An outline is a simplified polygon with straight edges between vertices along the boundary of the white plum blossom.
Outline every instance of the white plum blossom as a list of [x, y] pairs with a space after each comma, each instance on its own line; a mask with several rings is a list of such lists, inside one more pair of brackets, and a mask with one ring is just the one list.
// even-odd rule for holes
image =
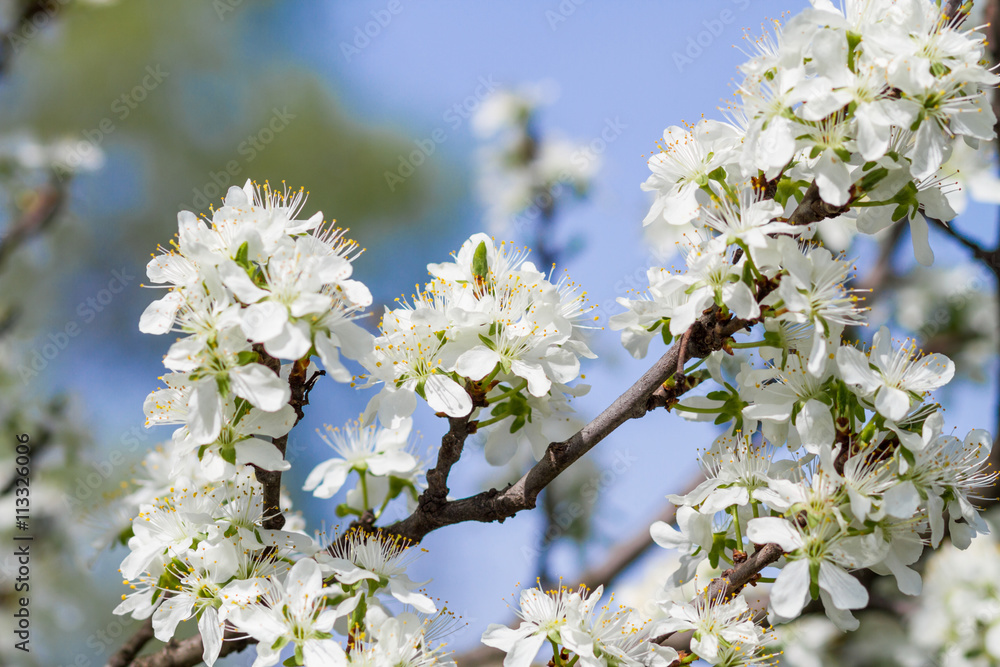
[[914, 346], [907, 347], [905, 343], [894, 351], [888, 329], [884, 326], [875, 334], [872, 347], [867, 354], [853, 347], [847, 346], [841, 347], [836, 354], [838, 368], [845, 382], [856, 387], [862, 397], [874, 397], [874, 407], [887, 418], [896, 421], [901, 420], [909, 410], [912, 399], [944, 385], [952, 379], [955, 370], [953, 362], [944, 355], [937, 353], [918, 357]]

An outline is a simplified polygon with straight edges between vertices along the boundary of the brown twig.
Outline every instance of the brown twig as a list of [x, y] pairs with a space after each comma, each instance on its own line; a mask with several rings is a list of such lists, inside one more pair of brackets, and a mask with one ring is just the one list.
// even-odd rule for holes
[[[256, 479], [261, 483], [265, 519], [261, 524], [266, 529], [279, 530], [285, 525], [285, 518], [280, 507], [281, 483], [282, 471], [268, 471], [256, 467]], [[297, 360], [293, 365], [289, 375], [289, 381], [291, 396], [289, 403], [296, 413], [295, 425], [304, 417], [304, 406], [308, 404], [308, 393], [315, 378], [307, 379], [308, 360]], [[260, 355], [262, 363], [276, 373], [280, 373], [281, 362], [267, 353], [261, 345], [255, 345], [254, 349]], [[288, 434], [274, 439], [273, 443], [284, 457], [287, 448]]]
[[154, 633], [151, 616], [143, 622], [139, 629], [109, 660], [106, 664], [106, 667], [127, 667], [131, 664], [135, 657], [142, 649], [154, 636]]
[[[626, 421], [646, 415], [650, 397], [676, 370], [680, 346], [678, 341], [632, 386], [599, 415], [572, 437], [564, 441], [551, 443], [540, 461], [515, 483], [500, 491], [493, 489], [470, 497], [448, 502], [433, 511], [421, 506], [409, 517], [390, 526], [385, 529], [419, 543], [431, 530], [466, 521], [501, 522], [522, 510], [535, 508], [537, 495], [556, 477]], [[696, 330], [687, 343], [691, 358], [704, 356], [723, 347], [724, 341], [737, 331], [753, 323], [748, 321], [733, 319], [725, 323], [718, 323], [717, 310], [713, 309], [692, 326]]]
[[465, 441], [469, 435], [475, 432], [475, 424], [467, 416], [459, 418], [449, 417], [449, 430], [442, 438], [436, 466], [426, 472], [427, 488], [421, 495], [418, 501], [418, 506], [422, 506], [431, 512], [435, 511], [446, 503], [449, 490], [447, 483], [451, 469], [460, 458], [463, 451]]
[[[712, 605], [718, 600], [729, 600], [737, 594], [747, 585], [752, 583], [763, 569], [780, 559], [783, 554], [781, 547], [773, 543], [760, 546], [755, 552], [749, 555], [745, 561], [725, 571], [718, 577], [712, 580], [709, 585], [702, 594]], [[651, 640], [657, 643], [662, 644], [667, 641], [672, 633], [668, 633]]]

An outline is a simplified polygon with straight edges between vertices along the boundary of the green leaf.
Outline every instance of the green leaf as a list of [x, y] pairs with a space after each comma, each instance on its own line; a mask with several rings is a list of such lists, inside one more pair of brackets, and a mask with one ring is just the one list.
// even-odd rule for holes
[[862, 35], [848, 30], [847, 37], [849, 50], [848, 53], [848, 67], [852, 72], [856, 72], [855, 65], [856, 49], [862, 40]]
[[354, 515], [358, 514], [357, 510], [351, 507], [346, 503], [342, 503], [337, 505], [335, 509], [335, 513], [338, 517], [342, 518], [350, 515]]
[[663, 341], [665, 345], [670, 345], [673, 339], [673, 337], [669, 329], [669, 320], [664, 317], [663, 324], [661, 330], [661, 334]]
[[491, 339], [487, 337], [482, 334], [477, 334], [482, 343], [489, 349], [495, 351], [496, 347], [495, 342]]
[[259, 355], [255, 352], [251, 350], [243, 351], [238, 353], [238, 365], [246, 365], [258, 361]]
[[250, 263], [248, 257], [248, 242], [244, 242], [238, 249], [234, 261], [241, 266], [248, 269], [250, 268]]
[[485, 241], [482, 241], [477, 247], [474, 254], [472, 265], [472, 274], [484, 280], [487, 278], [489, 269], [487, 257], [487, 247]]

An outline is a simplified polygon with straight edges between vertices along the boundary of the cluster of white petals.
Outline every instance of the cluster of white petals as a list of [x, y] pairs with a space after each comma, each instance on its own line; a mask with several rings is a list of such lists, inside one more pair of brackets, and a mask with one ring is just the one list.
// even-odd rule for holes
[[584, 338], [586, 315], [591, 309], [577, 286], [564, 278], [554, 282], [526, 259], [527, 253], [478, 233], [465, 242], [450, 262], [427, 265], [433, 280], [411, 301], [384, 313], [373, 355], [362, 360], [369, 372], [368, 385], [381, 384], [381, 390], [370, 402], [367, 413], [388, 428], [396, 428], [415, 411], [418, 395], [435, 411], [456, 419], [472, 416], [486, 433], [486, 458], [491, 464], [502, 465], [512, 458], [524, 440], [538, 459], [549, 442], [570, 436], [578, 426], [566, 399], [586, 392], [586, 385], [567, 386], [580, 376], [581, 358], [594, 358]]

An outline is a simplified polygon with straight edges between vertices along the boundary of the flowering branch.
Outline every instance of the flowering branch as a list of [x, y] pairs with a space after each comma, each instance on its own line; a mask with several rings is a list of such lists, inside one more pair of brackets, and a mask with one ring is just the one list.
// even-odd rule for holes
[[[712, 604], [733, 599], [747, 585], [752, 585], [758, 578], [761, 571], [781, 558], [783, 554], [781, 547], [776, 544], [770, 543], [760, 546], [743, 561], [724, 571], [720, 576], [713, 579], [703, 593], [698, 594]], [[669, 631], [651, 640], [655, 643], [663, 645], [674, 633]]]
[[[650, 398], [676, 371], [680, 348], [677, 342], [641, 378], [621, 395], [606, 409], [572, 437], [564, 441], [551, 443], [540, 461], [516, 482], [501, 491], [492, 489], [470, 497], [448, 502], [435, 508], [420, 507], [409, 517], [388, 526], [385, 530], [416, 542], [437, 528], [468, 521], [501, 522], [520, 511], [534, 508], [537, 496], [551, 481], [626, 421], [644, 416], [649, 410]], [[753, 322], [735, 319], [720, 323], [717, 309], [713, 308], [692, 327], [697, 329], [697, 335], [691, 337], [687, 352], [691, 358], [705, 356], [712, 351], [722, 349], [725, 339]]]

